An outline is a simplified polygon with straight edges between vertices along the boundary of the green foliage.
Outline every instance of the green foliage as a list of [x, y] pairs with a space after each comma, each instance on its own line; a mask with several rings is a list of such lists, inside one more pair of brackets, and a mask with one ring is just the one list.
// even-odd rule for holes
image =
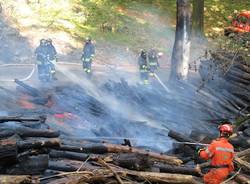
[[[27, 10], [19, 11], [13, 10], [13, 17], [29, 17], [30, 21], [35, 20], [33, 25], [51, 28], [57, 30], [62, 30], [67, 32], [76, 38], [81, 39], [88, 35], [92, 36], [94, 39], [118, 43], [134, 47], [134, 48], [145, 47], [143, 48], [152, 47], [152, 43], [156, 43], [157, 47], [164, 47], [159, 40], [163, 37], [168, 40], [172, 38], [174, 29], [176, 8], [176, 0], [43, 0], [39, 3], [35, 0], [31, 0], [28, 6], [32, 9], [34, 17], [24, 13]], [[226, 0], [222, 1], [218, 0], [205, 0], [205, 15], [204, 19], [205, 25], [205, 32], [208, 37], [214, 37], [223, 34], [224, 27], [229, 24], [228, 16], [233, 14], [234, 11], [240, 11], [244, 9], [250, 10], [250, 1], [242, 0]], [[15, 5], [16, 1], [14, 0], [1, 0], [7, 5], [19, 7], [19, 5]]]

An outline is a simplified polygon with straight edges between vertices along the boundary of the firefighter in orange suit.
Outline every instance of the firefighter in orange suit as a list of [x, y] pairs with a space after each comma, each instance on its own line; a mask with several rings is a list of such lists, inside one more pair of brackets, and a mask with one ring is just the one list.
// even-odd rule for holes
[[228, 142], [228, 138], [232, 135], [233, 131], [232, 125], [229, 123], [224, 123], [218, 127], [220, 132], [220, 137], [215, 140], [206, 148], [199, 149], [198, 152], [199, 157], [200, 157], [205, 160], [211, 160], [210, 167], [208, 167], [212, 169], [206, 174], [205, 174], [203, 179], [205, 184], [219, 184], [224, 181], [227, 177], [234, 169], [233, 161], [234, 153], [234, 147]]

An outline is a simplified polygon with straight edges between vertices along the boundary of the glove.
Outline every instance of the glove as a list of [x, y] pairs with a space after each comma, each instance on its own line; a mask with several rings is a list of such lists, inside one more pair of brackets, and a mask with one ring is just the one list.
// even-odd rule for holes
[[201, 146], [197, 145], [195, 151], [195, 152], [197, 155], [198, 157], [200, 153], [200, 152], [205, 150], [205, 148]]

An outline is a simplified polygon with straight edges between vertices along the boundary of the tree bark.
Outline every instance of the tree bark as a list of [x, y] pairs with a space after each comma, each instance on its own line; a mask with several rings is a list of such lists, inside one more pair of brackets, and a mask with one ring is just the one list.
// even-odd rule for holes
[[17, 175], [0, 175], [0, 183], [3, 184], [31, 184], [32, 182], [32, 180], [30, 176], [24, 175], [21, 176]]
[[173, 50], [172, 54], [171, 63], [172, 64], [171, 71], [170, 79], [173, 80], [179, 79], [178, 80], [187, 78], [189, 66], [190, 50], [191, 42], [190, 38], [191, 30], [191, 7], [190, 0], [177, 0], [177, 20], [175, 37], [175, 41]]
[[202, 38], [204, 35], [204, 0], [193, 0], [193, 4], [192, 21], [192, 36], [195, 37]]

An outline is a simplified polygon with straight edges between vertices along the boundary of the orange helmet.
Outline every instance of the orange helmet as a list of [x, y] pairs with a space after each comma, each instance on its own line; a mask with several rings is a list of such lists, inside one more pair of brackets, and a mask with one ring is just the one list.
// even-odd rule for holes
[[226, 133], [231, 135], [232, 133], [233, 135], [233, 128], [231, 124], [223, 124], [218, 127], [218, 128], [221, 134], [222, 133]]

